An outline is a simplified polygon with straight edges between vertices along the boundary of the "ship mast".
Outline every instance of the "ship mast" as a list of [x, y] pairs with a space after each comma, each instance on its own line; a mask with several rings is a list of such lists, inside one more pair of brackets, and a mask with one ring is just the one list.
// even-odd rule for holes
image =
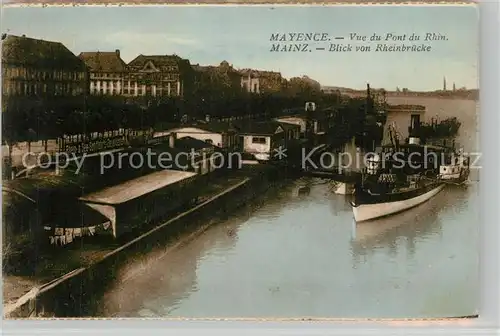
[[398, 137], [394, 121], [392, 124], [390, 124], [388, 128], [391, 144], [395, 149], [397, 152], [399, 149], [399, 137]]

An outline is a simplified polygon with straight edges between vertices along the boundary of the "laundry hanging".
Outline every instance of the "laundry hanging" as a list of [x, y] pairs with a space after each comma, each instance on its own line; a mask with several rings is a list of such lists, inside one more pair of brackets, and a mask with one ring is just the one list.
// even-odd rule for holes
[[73, 236], [76, 237], [81, 237], [82, 235], [82, 229], [80, 228], [75, 228], [73, 232]]

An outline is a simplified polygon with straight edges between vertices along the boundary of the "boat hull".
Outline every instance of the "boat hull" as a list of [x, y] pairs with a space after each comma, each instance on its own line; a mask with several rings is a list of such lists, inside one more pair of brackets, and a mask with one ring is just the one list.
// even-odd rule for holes
[[333, 184], [333, 188], [332, 188], [335, 194], [344, 195], [349, 195], [353, 194], [354, 190], [354, 187], [352, 183], [341, 182], [335, 181]]
[[357, 204], [351, 203], [353, 210], [354, 217], [356, 222], [360, 222], [375, 219], [397, 213], [414, 207], [428, 200], [440, 192], [444, 188], [445, 184], [437, 184], [436, 186], [417, 196], [401, 200], [397, 200], [385, 202], [366, 204]]

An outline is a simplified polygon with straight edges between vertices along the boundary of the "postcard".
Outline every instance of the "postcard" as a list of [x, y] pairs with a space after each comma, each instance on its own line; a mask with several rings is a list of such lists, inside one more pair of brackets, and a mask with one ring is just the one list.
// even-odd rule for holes
[[479, 293], [479, 214], [478, 183], [480, 175], [478, 57], [478, 12], [475, 5], [454, 4], [384, 5], [266, 5], [46, 6], [5, 6], [3, 14], [2, 49], [2, 263], [5, 318], [35, 319], [51, 317], [110, 318], [343, 319], [347, 318], [426, 319], [478, 316]]

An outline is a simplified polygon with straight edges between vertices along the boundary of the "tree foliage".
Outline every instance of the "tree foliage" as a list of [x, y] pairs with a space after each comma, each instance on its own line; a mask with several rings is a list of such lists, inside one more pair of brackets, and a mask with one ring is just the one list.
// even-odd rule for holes
[[204, 119], [207, 114], [214, 118], [223, 118], [250, 115], [259, 115], [271, 117], [277, 116], [287, 109], [302, 109], [306, 101], [313, 101], [320, 106], [336, 106], [340, 111], [337, 116], [336, 124], [341, 124], [346, 129], [335, 134], [340, 140], [352, 135], [362, 124], [366, 108], [364, 99], [357, 99], [342, 100], [339, 95], [327, 94], [321, 92], [319, 83], [307, 77], [298, 77], [285, 81], [281, 91], [258, 94], [243, 91], [238, 80], [230, 70], [221, 66], [202, 73], [193, 91], [187, 92], [184, 97], [158, 97], [144, 96], [134, 97], [112, 96], [52, 97], [36, 99], [24, 99], [17, 97], [6, 97], [3, 101], [3, 140], [8, 143], [53, 139], [63, 135], [101, 133], [122, 128], [137, 129], [163, 129], [175, 123], [179, 123], [185, 114], [190, 119]]

